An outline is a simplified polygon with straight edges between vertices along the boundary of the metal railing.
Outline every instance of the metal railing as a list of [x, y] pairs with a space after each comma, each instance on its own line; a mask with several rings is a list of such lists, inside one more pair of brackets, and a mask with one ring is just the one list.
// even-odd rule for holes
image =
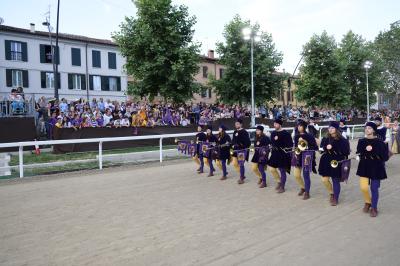
[[[161, 164], [163, 161], [163, 140], [168, 138], [191, 137], [195, 136], [197, 132], [191, 133], [168, 134], [160, 135], [135, 136], [119, 137], [98, 138], [82, 139], [71, 139], [59, 140], [37, 141], [20, 142], [4, 143], [0, 143], [0, 148], [13, 148], [18, 147], [19, 165], [19, 174], [20, 178], [24, 177], [23, 150], [24, 147], [39, 145], [39, 146], [48, 145], [70, 144], [91, 143], [98, 143], [98, 166], [100, 170], [103, 168], [103, 143], [110, 142], [141, 140], [159, 139], [159, 160]], [[352, 128], [351, 133], [351, 139], [355, 138], [354, 137], [354, 131], [356, 127], [364, 127], [364, 125], [349, 125], [348, 127]], [[321, 139], [322, 134], [322, 130], [328, 128], [328, 126], [319, 126], [319, 135]], [[292, 127], [290, 128], [282, 128], [288, 131], [292, 131], [295, 129]], [[273, 128], [268, 128], [263, 131], [269, 132], [273, 131]], [[255, 129], [248, 129], [247, 131], [251, 133], [255, 132]], [[226, 132], [229, 134], [233, 134], [233, 130], [231, 130]], [[212, 132], [215, 134], [218, 132]]]

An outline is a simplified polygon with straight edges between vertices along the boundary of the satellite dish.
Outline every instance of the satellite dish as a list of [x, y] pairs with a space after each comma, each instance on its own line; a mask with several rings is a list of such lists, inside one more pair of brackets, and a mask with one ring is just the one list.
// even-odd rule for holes
[[0, 24], [1, 26], [4, 22], [4, 20], [1, 16], [0, 18]]

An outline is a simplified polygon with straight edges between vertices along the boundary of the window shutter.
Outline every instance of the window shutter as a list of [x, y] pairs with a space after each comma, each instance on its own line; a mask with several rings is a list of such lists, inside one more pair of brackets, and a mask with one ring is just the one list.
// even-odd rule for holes
[[27, 43], [25, 42], [21, 42], [22, 59], [22, 61], [26, 62], [28, 61], [27, 58], [28, 60], [27, 47]]
[[101, 65], [101, 56], [100, 51], [94, 50], [92, 50], [92, 67], [99, 67], [100, 69]]
[[86, 76], [82, 74], [81, 76], [80, 74], [81, 78], [81, 90], [86, 90]]
[[29, 86], [29, 82], [28, 71], [26, 70], [22, 70], [23, 82], [23, 87], [28, 88]]
[[46, 88], [46, 72], [40, 72], [41, 76], [41, 88]]
[[117, 79], [117, 91], [121, 91], [121, 78], [119, 77], [115, 78]]
[[72, 74], [68, 74], [68, 89], [73, 89], [73, 75]]
[[40, 63], [45, 63], [45, 45], [41, 44], [40, 45]]
[[81, 66], [81, 56], [80, 49], [78, 48], [71, 48], [71, 52], [72, 64], [74, 66]]
[[12, 70], [10, 69], [6, 69], [6, 83], [7, 87], [12, 87]]
[[9, 40], [5, 40], [5, 59], [7, 60], [11, 60], [11, 41]]
[[109, 91], [109, 77], [103, 77], [102, 75], [101, 80], [101, 87], [103, 91]]
[[109, 69], [116, 69], [116, 54], [112, 52], [108, 52]]
[[89, 75], [89, 90], [94, 90], [93, 85], [93, 75]]

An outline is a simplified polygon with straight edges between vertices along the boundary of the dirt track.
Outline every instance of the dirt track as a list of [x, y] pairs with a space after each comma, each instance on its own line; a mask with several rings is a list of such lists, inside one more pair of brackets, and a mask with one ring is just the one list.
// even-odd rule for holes
[[0, 182], [0, 265], [238, 265], [399, 265], [400, 251], [400, 207], [400, 157], [393, 157], [388, 166], [389, 179], [383, 182], [381, 188], [380, 215], [374, 219], [361, 212], [363, 202], [358, 187], [358, 179], [354, 176], [356, 164], [354, 162], [350, 183], [342, 186], [341, 203], [336, 207], [329, 206], [327, 193], [323, 188], [319, 176], [312, 175], [311, 200], [303, 201], [297, 195], [297, 188], [292, 176], [288, 178], [287, 192], [281, 195], [275, 193], [268, 173], [269, 187], [265, 189], [257, 189], [255, 177], [248, 173], [249, 179], [243, 186], [236, 185], [236, 174], [230, 169], [231, 178], [225, 181], [218, 180], [219, 176], [209, 178], [194, 173], [194, 165], [187, 161], [168, 163], [162, 166], [150, 164], [144, 166], [108, 169], [102, 172], [96, 171], [68, 174], [62, 178], [48, 177], [24, 181]]

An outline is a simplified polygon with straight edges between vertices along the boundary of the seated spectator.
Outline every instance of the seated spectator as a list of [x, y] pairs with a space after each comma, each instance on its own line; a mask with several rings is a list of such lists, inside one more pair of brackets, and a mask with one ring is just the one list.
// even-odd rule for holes
[[123, 116], [123, 118], [122, 118], [120, 123], [121, 127], [128, 127], [130, 126], [130, 122], [128, 117], [127, 116]]
[[111, 111], [110, 109], [106, 109], [106, 111], [104, 115], [103, 116], [103, 122], [104, 120], [103, 124], [104, 126], [108, 126], [113, 118], [112, 113], [111, 115]]
[[13, 114], [15, 112], [22, 112], [24, 108], [24, 102], [23, 98], [20, 93], [19, 95], [17, 92], [17, 89], [12, 89], [9, 97], [9, 101], [11, 101], [11, 106]]

